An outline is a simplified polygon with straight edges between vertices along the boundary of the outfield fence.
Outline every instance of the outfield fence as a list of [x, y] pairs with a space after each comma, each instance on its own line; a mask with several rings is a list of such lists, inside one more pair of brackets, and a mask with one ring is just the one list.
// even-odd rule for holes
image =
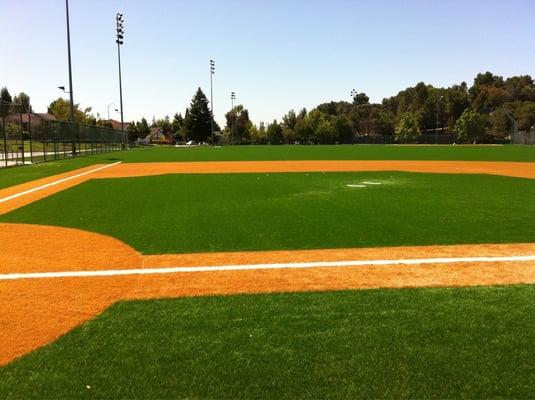
[[11, 103], [0, 103], [0, 167], [10, 167], [75, 157], [102, 153], [120, 150], [124, 147], [124, 136], [122, 131], [100, 126], [94, 126], [55, 120], [48, 114], [38, 114], [23, 112], [22, 106]]
[[522, 131], [514, 132], [511, 136], [511, 143], [514, 144], [535, 145], [535, 129], [531, 129], [530, 131]]

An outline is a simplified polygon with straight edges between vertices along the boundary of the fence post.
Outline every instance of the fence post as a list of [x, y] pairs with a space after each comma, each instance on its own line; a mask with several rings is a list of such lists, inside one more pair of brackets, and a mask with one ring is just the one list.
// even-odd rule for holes
[[7, 142], [5, 126], [5, 118], [6, 117], [2, 116], [2, 129], [3, 133], [4, 149], [4, 155], [5, 167], [9, 166], [8, 165], [8, 157]]
[[25, 158], [24, 139], [23, 118], [22, 110], [22, 108], [20, 111], [20, 125], [21, 143], [22, 161], [22, 165], [25, 165]]
[[30, 156], [30, 161], [33, 165], [33, 152], [32, 139], [31, 120], [31, 115], [32, 114], [28, 113], [28, 128], [29, 138]]

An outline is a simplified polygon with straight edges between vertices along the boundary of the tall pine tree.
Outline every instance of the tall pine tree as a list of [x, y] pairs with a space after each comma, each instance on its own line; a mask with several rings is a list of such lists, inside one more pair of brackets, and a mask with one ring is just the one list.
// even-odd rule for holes
[[199, 87], [189, 107], [186, 111], [183, 128], [186, 138], [192, 140], [199, 142], [203, 142], [207, 141], [211, 133], [211, 119], [212, 117], [211, 112], [208, 106], [208, 99]]

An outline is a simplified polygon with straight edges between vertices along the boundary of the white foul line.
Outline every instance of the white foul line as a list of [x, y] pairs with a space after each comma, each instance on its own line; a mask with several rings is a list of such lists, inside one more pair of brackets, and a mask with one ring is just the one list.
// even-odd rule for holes
[[54, 181], [34, 188], [5, 197], [0, 199], [0, 203], [6, 202], [24, 195], [50, 187], [82, 176], [83, 176], [118, 164], [122, 162], [120, 161], [114, 163], [105, 165], [91, 170], [87, 171], [71, 176]]
[[172, 267], [137, 269], [102, 270], [82, 271], [66, 271], [50, 272], [20, 273], [0, 274], [0, 280], [36, 279], [51, 278], [90, 277], [100, 277], [134, 275], [189, 273], [223, 271], [261, 270], [278, 269], [330, 268], [335, 267], [373, 266], [396, 265], [450, 264], [455, 263], [469, 263], [478, 262], [482, 263], [501, 262], [520, 262], [535, 261], [535, 255], [521, 256], [481, 257], [443, 258], [411, 259], [385, 260], [364, 260], [342, 261], [314, 262], [292, 263], [257, 264], [213, 266], [181, 267]]

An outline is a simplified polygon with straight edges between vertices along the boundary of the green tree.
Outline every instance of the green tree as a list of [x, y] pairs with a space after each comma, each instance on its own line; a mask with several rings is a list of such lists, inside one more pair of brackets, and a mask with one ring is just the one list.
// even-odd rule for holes
[[282, 124], [284, 128], [288, 128], [292, 130], [294, 130], [298, 118], [294, 110], [292, 108], [287, 114], [283, 116], [282, 120]]
[[97, 121], [97, 125], [102, 127], [109, 128], [113, 128], [113, 126], [112, 122], [108, 120], [103, 120], [101, 119]]
[[336, 132], [335, 128], [329, 118], [324, 118], [319, 123], [315, 131], [315, 136], [318, 142], [322, 144], [330, 144], [335, 142], [336, 138]]
[[260, 121], [260, 125], [258, 129], [255, 125], [251, 124], [250, 130], [250, 134], [251, 142], [255, 144], [266, 144], [267, 142], [267, 134], [264, 123]]
[[184, 121], [183, 116], [179, 113], [175, 113], [172, 123], [172, 131], [174, 136], [177, 140], [182, 138], [182, 134], [181, 131], [183, 127]]
[[230, 136], [232, 143], [250, 143], [250, 132], [252, 124], [249, 118], [248, 110], [243, 107], [243, 105], [237, 105], [231, 110], [225, 114], [226, 122], [226, 126], [225, 130]]
[[149, 135], [151, 131], [148, 123], [144, 116], [138, 124], [135, 124], [139, 134], [139, 137], [143, 139], [148, 135]]
[[32, 112], [32, 108], [30, 102], [30, 98], [26, 93], [22, 92], [20, 93], [14, 97], [13, 102], [13, 103], [20, 104], [20, 112], [25, 113], [30, 113]]
[[199, 87], [191, 102], [190, 106], [187, 110], [184, 120], [184, 130], [186, 138], [199, 142], [203, 142], [207, 141], [211, 133], [211, 125], [212, 117], [211, 112], [208, 106], [208, 100], [200, 87]]
[[[63, 121], [68, 121], [70, 117], [70, 101], [63, 99], [61, 97], [53, 101], [52, 101], [48, 107], [48, 112], [56, 117], [56, 119]], [[75, 122], [82, 124], [87, 124], [85, 123], [91, 122], [94, 117], [90, 115], [91, 107], [88, 107], [82, 110], [80, 108], [78, 103], [74, 105], [75, 118]]]
[[476, 141], [486, 136], [486, 123], [481, 114], [473, 110], [468, 109], [463, 112], [460, 118], [456, 122], [454, 131], [458, 138], [462, 140], [471, 141], [469, 142]]
[[361, 92], [362, 93], [358, 93], [353, 96], [353, 105], [357, 106], [360, 105], [369, 104], [369, 98], [365, 93]]
[[341, 115], [334, 118], [334, 125], [335, 135], [337, 139], [340, 143], [351, 143], [353, 135], [352, 123], [348, 117], [344, 115]]
[[312, 140], [314, 132], [313, 128], [310, 123], [309, 117], [305, 115], [305, 117], [298, 119], [295, 127], [295, 131], [296, 140], [302, 144], [308, 143]]
[[395, 135], [398, 142], [407, 142], [416, 140], [420, 134], [420, 122], [418, 116], [414, 113], [408, 112], [403, 115], [396, 125], [395, 130]]
[[284, 141], [289, 144], [294, 144], [296, 141], [296, 134], [294, 130], [288, 127], [284, 127], [283, 130], [282, 134], [283, 134]]
[[0, 100], [3, 102], [11, 103], [12, 102], [12, 98], [7, 87], [2, 87], [0, 91]]
[[278, 123], [275, 119], [271, 125], [270, 123], [267, 129], [267, 138], [269, 143], [272, 144], [282, 144], [284, 139], [283, 134], [283, 130], [282, 126]]
[[131, 122], [133, 123], [130, 123], [127, 129], [128, 140], [132, 142], [136, 141], [136, 140], [140, 137], [138, 127], [135, 122]]
[[12, 98], [7, 88], [6, 87], [2, 87], [0, 91], [0, 116], [6, 116], [9, 112], [10, 105], [12, 101]]

